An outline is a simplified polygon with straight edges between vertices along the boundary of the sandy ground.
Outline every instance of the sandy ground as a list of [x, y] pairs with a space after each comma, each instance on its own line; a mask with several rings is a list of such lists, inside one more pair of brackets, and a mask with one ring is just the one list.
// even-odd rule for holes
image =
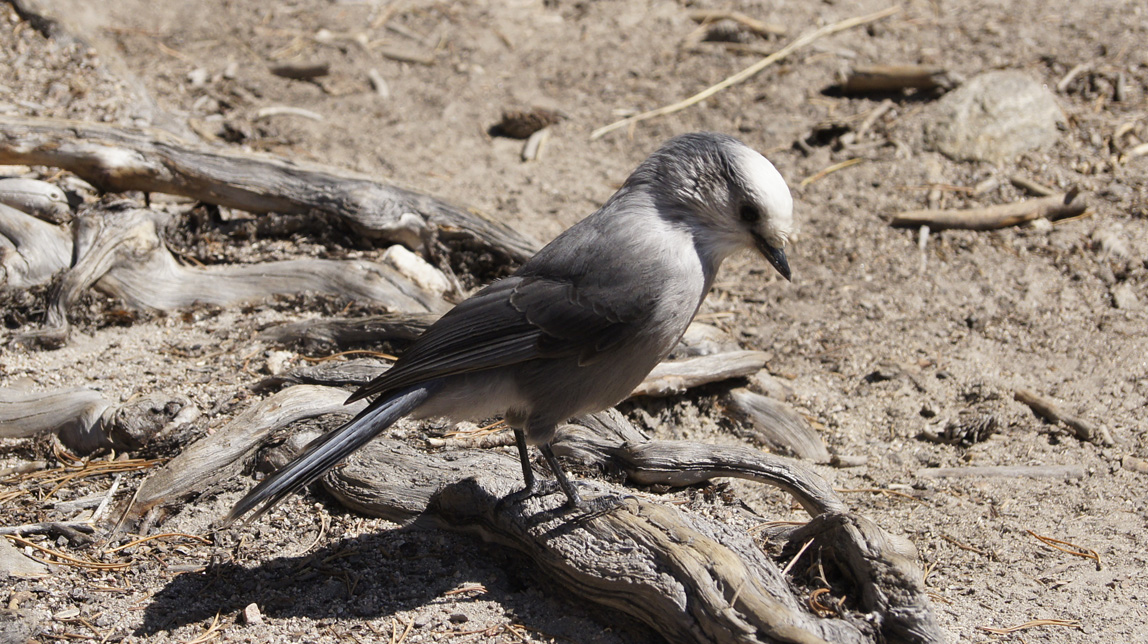
[[[680, 112], [591, 140], [589, 132], [626, 114], [675, 102], [754, 63], [762, 55], [691, 43], [692, 9], [732, 7], [710, 2], [338, 2], [242, 3], [214, 0], [169, 4], [118, 0], [92, 5], [47, 2], [88, 44], [68, 44], [44, 37], [5, 6], [0, 12], [0, 108], [4, 113], [156, 125], [218, 145], [235, 146], [352, 169], [482, 211], [544, 241], [601, 205], [639, 161], [671, 135], [700, 129], [732, 133], [769, 156], [793, 186], [801, 232], [789, 252], [795, 280], [786, 284], [750, 256], [727, 263], [701, 314], [749, 347], [769, 351], [768, 369], [794, 388], [791, 403], [817, 423], [831, 452], [864, 458], [860, 468], [816, 467], [858, 511], [918, 546], [939, 620], [954, 641], [1148, 642], [1148, 525], [1145, 422], [1148, 384], [1148, 155], [1120, 157], [1148, 135], [1148, 10], [1139, 2], [910, 2], [891, 18], [818, 41], [750, 80]], [[34, 612], [46, 627], [39, 640], [184, 642], [206, 633], [217, 615], [219, 641], [379, 641], [412, 624], [406, 640], [644, 642], [656, 637], [640, 623], [573, 601], [508, 553], [455, 535], [415, 532], [348, 513], [321, 493], [293, 498], [223, 547], [173, 539], [136, 553], [128, 570], [93, 573], [57, 566], [47, 579], [4, 581], [0, 600]], [[0, 355], [0, 385], [37, 388], [91, 387], [115, 401], [155, 391], [188, 396], [204, 413], [180, 440], [191, 440], [223, 425], [251, 401], [269, 350], [255, 335], [267, 323], [324, 313], [281, 302], [187, 316], [142, 314], [126, 325], [97, 297], [66, 348], [36, 353], [6, 345]], [[854, 64], [937, 64], [966, 78], [995, 69], [1020, 70], [1054, 90], [1067, 119], [1054, 145], [999, 164], [953, 161], [927, 148], [923, 134], [934, 98], [899, 94], [859, 147], [841, 148], [814, 134], [826, 122], [868, 114], [885, 96], [843, 97], [830, 88]], [[889, 227], [892, 213], [926, 206], [965, 207], [1011, 202], [1029, 195], [1009, 182], [1015, 174], [1061, 190], [1074, 186], [1091, 194], [1089, 216], [1048, 226], [934, 233], [921, 248], [916, 230]], [[736, 441], [737, 427], [721, 413], [719, 387], [669, 401], [637, 401], [624, 408], [663, 438]], [[733, 3], [732, 8], [786, 28], [789, 34], [749, 40], [768, 52], [812, 28], [886, 7], [876, 1], [787, 3], [767, 1]], [[541, 160], [522, 162], [521, 142], [488, 134], [503, 112], [538, 107], [562, 113]], [[1012, 398], [1019, 387], [1035, 390], [1110, 433], [1116, 445], [1084, 443]], [[940, 466], [1081, 464], [1084, 478], [931, 478], [921, 471]], [[161, 528], [200, 534], [251, 482], [243, 479], [194, 501]], [[970, 446], [935, 444], [918, 435], [964, 413], [996, 418], [996, 434]], [[764, 518], [801, 519], [782, 494], [734, 482], [731, 495], [707, 496], [707, 503], [742, 503]], [[57, 517], [28, 495], [0, 503], [5, 523]], [[286, 62], [327, 62], [331, 73], [313, 82], [275, 77], [268, 66]], [[108, 491], [110, 477], [78, 481], [57, 493], [65, 500]], [[260, 240], [264, 255], [307, 252], [316, 239]], [[43, 445], [9, 441], [0, 448], [0, 465], [34, 457]], [[1076, 557], [1043, 545], [1033, 533], [1094, 550], [1099, 560]], [[999, 636], [985, 631], [1045, 619], [1067, 621]], [[286, 115], [258, 118], [260, 108], [302, 107], [320, 118]], [[327, 248], [333, 256], [376, 257], [382, 249]], [[5, 338], [33, 323], [5, 312]], [[806, 184], [803, 180], [853, 157], [863, 161]], [[238, 613], [255, 601], [264, 623], [248, 624]], [[183, 573], [214, 558], [228, 562], [207, 573]], [[977, 195], [969, 189], [993, 178], [1000, 187]], [[148, 455], [171, 456], [179, 445], [168, 441]], [[386, 82], [386, 97], [371, 86], [370, 69]], [[1060, 89], [1057, 83], [1081, 63], [1088, 67]], [[701, 499], [700, 491], [686, 489], [666, 499]], [[430, 63], [396, 61], [394, 50]]]

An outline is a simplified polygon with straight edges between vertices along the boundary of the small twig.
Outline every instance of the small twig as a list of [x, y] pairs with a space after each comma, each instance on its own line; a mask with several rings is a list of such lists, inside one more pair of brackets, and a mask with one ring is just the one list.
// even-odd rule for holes
[[798, 37], [783, 48], [741, 71], [710, 87], [688, 98], [673, 104], [631, 116], [595, 130], [590, 135], [590, 140], [595, 140], [610, 132], [648, 119], [671, 114], [689, 107], [725, 89], [749, 79], [771, 65], [785, 58], [795, 51], [802, 48], [823, 37], [888, 17], [900, 11], [901, 6], [893, 6], [871, 14], [845, 20], [813, 30]]
[[943, 68], [939, 67], [918, 65], [877, 65], [854, 68], [841, 87], [843, 93], [854, 94], [877, 92], [892, 92], [910, 89], [929, 91], [940, 89], [949, 90], [960, 84], [960, 79]]
[[832, 173], [852, 166], [863, 162], [865, 158], [853, 158], [827, 167], [816, 173], [804, 179], [800, 182], [799, 186], [803, 188], [816, 181]]
[[325, 121], [324, 117], [316, 112], [302, 108], [287, 106], [270, 106], [259, 109], [255, 116], [255, 120], [262, 120], [276, 116], [285, 115], [297, 116], [317, 121]]
[[381, 44], [377, 42], [370, 42], [369, 49], [388, 59], [408, 63], [429, 66], [435, 64], [435, 59], [433, 55], [424, 54]]
[[187, 644], [204, 644], [211, 640], [219, 637], [219, 632], [221, 629], [219, 617], [220, 612], [217, 612], [211, 624], [210, 624], [205, 632], [193, 639], [184, 643]]
[[412, 629], [414, 624], [414, 620], [413, 618], [407, 621], [405, 628], [401, 634], [398, 633], [397, 628], [397, 620], [392, 617], [392, 634], [390, 644], [402, 644]]
[[1035, 532], [1026, 529], [1026, 532], [1049, 547], [1071, 555], [1094, 560], [1098, 571], [1101, 567], [1101, 563], [1099, 555], [1097, 551], [1087, 548], [1065, 541], [1036, 534]]
[[801, 556], [807, 549], [813, 543], [814, 539], [808, 539], [783, 569], [780, 575], [785, 578]]
[[736, 11], [706, 10], [694, 10], [689, 13], [689, 17], [696, 22], [703, 23], [710, 23], [727, 19], [738, 23], [757, 34], [763, 36], [783, 36], [787, 34], [786, 28], [780, 25], [763, 22]]
[[1071, 428], [1076, 436], [1081, 440], [1092, 442], [1098, 441], [1108, 446], [1115, 445], [1114, 441], [1105, 429], [1096, 427], [1084, 419], [1063, 410], [1053, 401], [1027, 389], [1019, 389], [1014, 392], [1014, 399], [1027, 405], [1039, 416], [1053, 423], [1061, 422]]
[[25, 461], [12, 466], [0, 469], [0, 480], [12, 476], [40, 471], [47, 467], [47, 461], [39, 460], [34, 461]]
[[454, 595], [472, 592], [478, 592], [483, 593], [487, 592], [486, 587], [481, 584], [471, 584], [445, 592], [444, 595]]
[[997, 628], [982, 626], [977, 626], [977, 628], [986, 632], [997, 634], [1008, 634], [1019, 631], [1041, 626], [1056, 626], [1079, 627], [1081, 623], [1077, 620], [1043, 619], [1029, 621], [1023, 624], [1004, 628]]
[[116, 475], [111, 486], [101, 502], [93, 514], [91, 520], [92, 523], [97, 523], [106, 511], [111, 501], [118, 490], [123, 474], [121, 473]]
[[1027, 191], [1037, 196], [1043, 197], [1055, 194], [1054, 190], [1048, 187], [1019, 175], [1012, 175], [1009, 179], [1012, 184], [1017, 187]]
[[1056, 85], [1057, 92], [1064, 93], [1075, 78], [1081, 73], [1089, 69], [1091, 65], [1088, 63], [1082, 63], [1073, 67]]
[[894, 226], [910, 226], [929, 225], [933, 230], [948, 229], [991, 230], [1017, 225], [1040, 218], [1056, 220], [1079, 215], [1087, 209], [1087, 201], [1083, 196], [1067, 193], [1000, 205], [963, 210], [947, 209], [905, 211], [896, 215], [890, 223]]
[[940, 535], [942, 539], [961, 549], [987, 557], [991, 556], [989, 553], [977, 548], [963, 543], [947, 535]]

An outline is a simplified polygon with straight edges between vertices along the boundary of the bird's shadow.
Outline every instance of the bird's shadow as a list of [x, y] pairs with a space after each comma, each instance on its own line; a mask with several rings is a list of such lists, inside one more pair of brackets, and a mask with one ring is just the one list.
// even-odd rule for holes
[[[417, 520], [410, 525], [336, 540], [301, 555], [270, 557], [251, 567], [229, 562], [213, 564], [201, 572], [179, 574], [152, 597], [134, 634], [142, 638], [220, 616], [235, 615], [254, 602], [262, 614], [273, 619], [301, 617], [313, 620], [332, 619], [374, 619], [441, 602], [446, 593], [468, 582], [481, 582], [483, 590], [455, 597], [453, 601], [495, 601], [525, 627], [551, 632], [553, 607], [538, 611], [539, 594], [528, 591], [539, 584], [524, 556], [509, 548], [485, 543], [467, 535], [436, 529]], [[544, 600], [561, 603], [560, 614], [601, 625], [605, 613], [610, 624], [655, 642], [658, 638], [649, 629], [632, 618], [600, 607], [584, 608], [559, 591]], [[530, 517], [530, 522], [552, 519], [565, 513], [561, 508]], [[560, 521], [555, 529], [568, 525], [571, 521]]]

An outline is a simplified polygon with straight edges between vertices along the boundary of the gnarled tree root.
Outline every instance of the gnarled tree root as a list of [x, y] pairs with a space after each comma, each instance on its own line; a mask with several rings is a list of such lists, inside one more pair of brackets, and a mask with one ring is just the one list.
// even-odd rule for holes
[[123, 404], [116, 404], [106, 399], [98, 392], [85, 387], [47, 392], [27, 392], [10, 389], [0, 389], [0, 438], [29, 438], [55, 434], [63, 446], [83, 456], [99, 448], [112, 448], [123, 451], [135, 450], [146, 444], [156, 434], [162, 430], [183, 411], [191, 408], [189, 400], [172, 399], [155, 395], [137, 397]]
[[174, 194], [255, 213], [307, 214], [320, 213], [345, 221], [361, 234], [417, 248], [433, 240], [457, 240], [497, 253], [513, 262], [523, 262], [537, 250], [537, 244], [503, 224], [482, 217], [432, 197], [328, 167], [310, 166], [282, 158], [192, 144], [160, 129], [118, 127], [106, 124], [53, 119], [0, 116], [0, 164], [45, 165], [69, 170], [100, 189], [108, 192], [141, 191]]
[[190, 267], [179, 264], [158, 235], [170, 215], [120, 202], [79, 216], [75, 222], [74, 263], [53, 288], [43, 329], [23, 337], [24, 342], [52, 347], [62, 345], [68, 333], [67, 310], [92, 286], [134, 309], [174, 310], [198, 303], [222, 305], [280, 294], [316, 292], [380, 302], [396, 310], [411, 313], [442, 312], [448, 305], [440, 298], [424, 291], [392, 267], [370, 262], [305, 259], [249, 264]]

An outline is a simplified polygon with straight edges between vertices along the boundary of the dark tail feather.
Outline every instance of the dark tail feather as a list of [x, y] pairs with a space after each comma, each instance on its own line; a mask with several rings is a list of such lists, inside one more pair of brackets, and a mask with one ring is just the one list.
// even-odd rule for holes
[[261, 503], [264, 504], [250, 519], [257, 518], [287, 496], [315, 480], [346, 457], [423, 403], [431, 393], [427, 385], [417, 385], [375, 402], [349, 422], [311, 442], [297, 458], [262, 481], [237, 503], [223, 521], [222, 527], [226, 527]]

